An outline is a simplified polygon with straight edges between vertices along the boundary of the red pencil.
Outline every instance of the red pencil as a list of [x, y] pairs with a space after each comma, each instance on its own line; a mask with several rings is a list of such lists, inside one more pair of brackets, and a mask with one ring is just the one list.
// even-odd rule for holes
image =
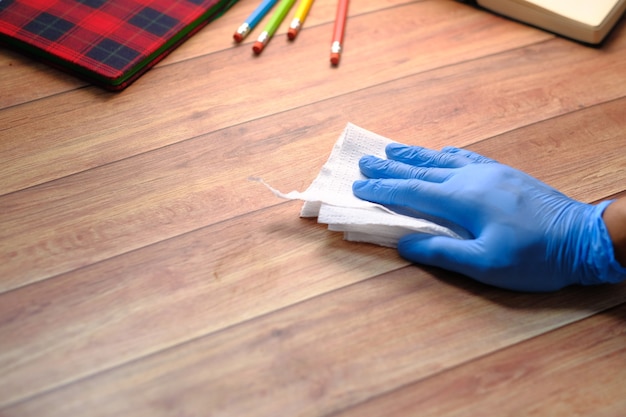
[[342, 50], [342, 46], [347, 16], [349, 0], [338, 0], [337, 10], [333, 33], [331, 48], [331, 54], [330, 58], [331, 64], [335, 66], [339, 64], [340, 57]]

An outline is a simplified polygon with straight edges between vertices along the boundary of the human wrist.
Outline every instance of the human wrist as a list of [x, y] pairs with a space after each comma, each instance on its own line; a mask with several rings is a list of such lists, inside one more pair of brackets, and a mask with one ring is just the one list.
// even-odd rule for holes
[[616, 260], [621, 266], [626, 267], [626, 197], [612, 202], [605, 208], [602, 216], [613, 245], [614, 255]]

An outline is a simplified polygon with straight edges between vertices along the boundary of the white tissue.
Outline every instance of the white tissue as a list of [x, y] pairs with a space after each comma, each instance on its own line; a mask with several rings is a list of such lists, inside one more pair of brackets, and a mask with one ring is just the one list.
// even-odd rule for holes
[[277, 196], [288, 199], [299, 199], [305, 201], [301, 210], [300, 217], [317, 217], [319, 223], [327, 224], [330, 231], [343, 232], [346, 240], [372, 243], [384, 246], [395, 247], [399, 238], [409, 233], [418, 232], [460, 238], [467, 237], [467, 233], [451, 225], [443, 225], [427, 219], [399, 214], [386, 207], [359, 199], [352, 193], [352, 185], [355, 180], [365, 179], [358, 166], [359, 159], [366, 154], [385, 158], [385, 147], [391, 140], [349, 123], [334, 146], [328, 159], [311, 185], [303, 192], [292, 191], [286, 194], [271, 187], [258, 177], [254, 179], [264, 184]]

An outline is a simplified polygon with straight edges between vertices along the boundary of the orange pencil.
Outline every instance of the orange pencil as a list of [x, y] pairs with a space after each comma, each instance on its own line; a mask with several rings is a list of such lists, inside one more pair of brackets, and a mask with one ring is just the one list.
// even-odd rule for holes
[[338, 65], [342, 51], [342, 46], [347, 16], [349, 0], [338, 0], [337, 10], [332, 39], [330, 60], [332, 65]]

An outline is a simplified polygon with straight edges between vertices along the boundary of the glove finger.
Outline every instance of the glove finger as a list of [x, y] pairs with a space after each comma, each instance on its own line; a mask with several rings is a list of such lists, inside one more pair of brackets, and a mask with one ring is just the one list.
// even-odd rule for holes
[[399, 254], [406, 259], [416, 263], [433, 266], [466, 275], [482, 282], [485, 278], [480, 268], [477, 264], [483, 258], [480, 245], [474, 240], [464, 240], [443, 236], [438, 236], [423, 234], [411, 234], [405, 236], [399, 240], [398, 245]]
[[440, 184], [424, 181], [411, 179], [407, 180], [401, 179], [370, 179], [357, 181], [353, 183], [353, 193], [358, 197], [365, 200], [388, 206], [400, 206], [410, 208], [417, 211], [448, 220], [461, 225], [456, 219], [455, 210], [451, 210], [445, 204], [441, 204], [442, 201], [447, 201], [448, 197], [445, 194]]
[[474, 152], [465, 149], [453, 147], [446, 147], [442, 148], [442, 152], [444, 152], [466, 157], [474, 162], [479, 163], [491, 163], [498, 162], [494, 160]]
[[398, 243], [398, 251], [401, 256], [413, 262], [426, 265], [434, 266], [467, 276], [485, 284], [516, 291], [535, 292], [555, 291], [573, 283], [565, 280], [546, 281], [545, 276], [524, 274], [520, 277], [505, 271], [497, 271], [498, 263], [490, 263], [489, 256], [486, 256], [484, 247], [479, 240], [463, 240], [442, 236], [436, 236], [424, 234], [409, 234], [400, 239]]
[[458, 168], [470, 164], [473, 160], [465, 156], [452, 153], [442, 152], [416, 146], [408, 146], [395, 143], [392, 143], [386, 146], [386, 153], [388, 158], [396, 161], [401, 162], [415, 166], [445, 168]]
[[362, 173], [369, 178], [382, 179], [418, 179], [426, 181], [441, 183], [450, 177], [451, 173], [451, 169], [445, 168], [432, 168], [418, 167], [391, 160], [383, 159], [368, 155], [361, 158], [359, 162], [359, 166]]

